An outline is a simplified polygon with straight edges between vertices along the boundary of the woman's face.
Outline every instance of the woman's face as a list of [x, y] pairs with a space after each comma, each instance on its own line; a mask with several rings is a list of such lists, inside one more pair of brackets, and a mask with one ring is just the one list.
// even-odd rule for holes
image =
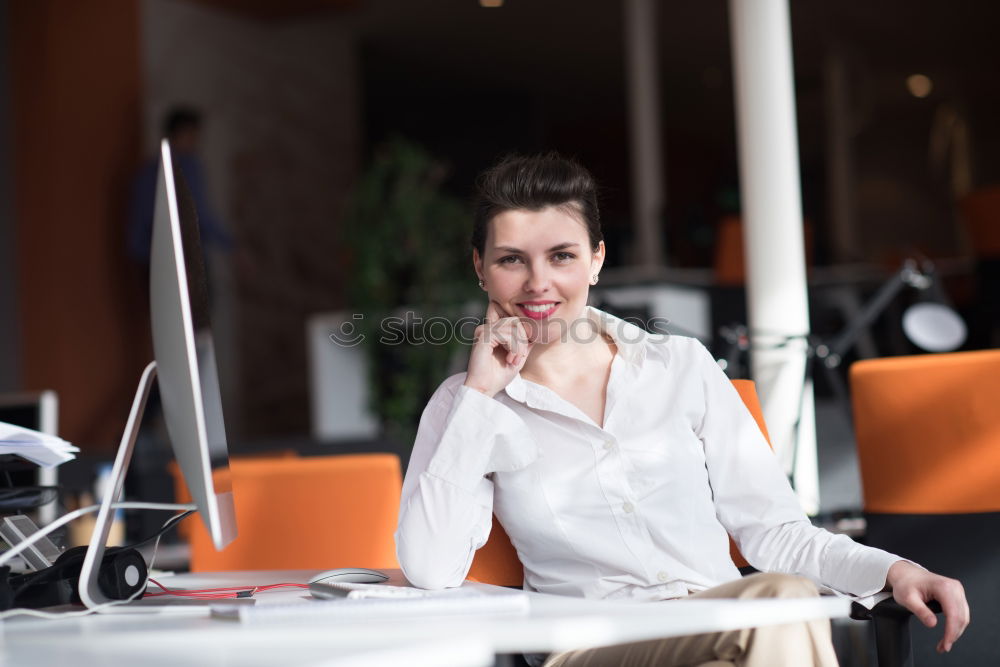
[[581, 316], [586, 305], [592, 277], [600, 271], [604, 258], [604, 243], [600, 243], [596, 252], [592, 252], [585, 224], [562, 209], [549, 207], [539, 211], [513, 210], [499, 214], [490, 222], [483, 256], [474, 249], [473, 257], [476, 270], [491, 300], [496, 301], [505, 312], [526, 321], [530, 340], [543, 344], [558, 339], [571, 323]]

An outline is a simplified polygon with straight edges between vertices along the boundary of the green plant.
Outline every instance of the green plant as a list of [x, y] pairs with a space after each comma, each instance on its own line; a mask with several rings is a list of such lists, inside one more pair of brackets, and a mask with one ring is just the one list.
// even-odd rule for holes
[[[368, 359], [372, 412], [379, 417], [387, 436], [411, 443], [423, 405], [447, 373], [450, 361], [462, 345], [451, 335], [447, 341], [428, 343], [412, 320], [394, 325], [391, 336], [385, 328], [386, 318], [399, 317], [404, 309], [422, 318], [444, 317], [454, 322], [461, 313], [462, 305], [477, 297], [468, 244], [471, 216], [459, 200], [441, 190], [447, 171], [423, 149], [409, 141], [396, 138], [380, 146], [350, 199], [344, 224], [344, 239], [351, 253], [347, 300], [354, 313], [364, 316], [358, 321]], [[408, 333], [401, 343], [398, 329]]]

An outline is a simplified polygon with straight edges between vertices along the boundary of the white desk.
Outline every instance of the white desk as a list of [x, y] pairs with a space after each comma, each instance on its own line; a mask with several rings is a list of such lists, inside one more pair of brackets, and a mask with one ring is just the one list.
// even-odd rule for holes
[[[426, 617], [353, 622], [284, 621], [265, 626], [191, 615], [109, 614], [55, 620], [16, 617], [4, 621], [0, 663], [6, 666], [68, 664], [81, 667], [130, 664], [152, 667], [179, 665], [322, 665], [326, 667], [359, 667], [371, 665], [404, 664], [408, 667], [482, 666], [492, 664], [493, 653], [545, 652], [818, 618], [847, 616], [850, 602], [835, 598], [745, 601], [727, 600], [693, 600], [641, 604], [587, 600], [531, 594], [531, 611], [526, 615]], [[194, 588], [306, 581], [315, 571], [186, 574], [160, 580], [167, 586]], [[309, 595], [301, 588], [259, 593], [257, 605], [289, 601]]]

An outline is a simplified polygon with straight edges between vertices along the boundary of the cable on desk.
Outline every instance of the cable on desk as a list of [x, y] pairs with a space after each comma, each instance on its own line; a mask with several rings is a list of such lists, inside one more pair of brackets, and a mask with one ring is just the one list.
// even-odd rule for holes
[[169, 530], [188, 517], [196, 513], [196, 510], [191, 509], [169, 518], [157, 532], [131, 545], [128, 545], [124, 548], [130, 548], [137, 549], [145, 545], [154, 539], [158, 540]]
[[[160, 539], [166, 530], [194, 511], [194, 506], [152, 503], [123, 502], [112, 504], [112, 508], [135, 509], [175, 509], [192, 508], [181, 514], [170, 517], [154, 536], [155, 540], [154, 546], [147, 569], [146, 582], [133, 593], [129, 598], [122, 600], [112, 600], [96, 607], [79, 610], [60, 612], [49, 612], [25, 608], [16, 608], [0, 612], [0, 622], [9, 617], [20, 615], [24, 615], [47, 619], [56, 619], [86, 616], [110, 607], [130, 603], [144, 593], [150, 581], [149, 571], [153, 568]], [[47, 534], [46, 529], [59, 526], [72, 520], [76, 516], [66, 519], [71, 515], [66, 515], [32, 535]], [[98, 510], [100, 505], [94, 505], [69, 513], [74, 515], [78, 513], [84, 514]], [[32, 543], [28, 539], [17, 546]], [[59, 523], [62, 519], [66, 520]]]
[[[122, 549], [137, 549], [155, 539], [158, 547], [158, 541], [167, 531], [176, 526], [179, 522], [195, 513], [195, 510], [188, 510], [169, 518], [157, 532], [131, 545], [126, 545]], [[43, 570], [27, 576], [18, 588], [13, 591], [15, 597], [27, 588], [42, 579], [49, 577], [63, 568], [78, 564], [71, 561], [63, 561]], [[152, 567], [152, 558], [148, 568]]]
[[56, 500], [60, 486], [49, 486], [33, 485], [31, 486], [21, 486], [10, 488], [0, 488], [0, 508], [11, 510], [19, 510], [36, 508]]
[[24, 608], [16, 608], [0, 612], [0, 622], [10, 617], [21, 615], [31, 616], [51, 620], [76, 617], [85, 616], [98, 612], [109, 607], [128, 603], [138, 598], [143, 589], [142, 587], [127, 599], [119, 600], [113, 600], [93, 608], [60, 612], [48, 612], [34, 609]]
[[[283, 587], [308, 588], [308, 584], [294, 583], [281, 583], [250, 587], [231, 587], [191, 590], [169, 589], [149, 576], [148, 572], [153, 568], [160, 539], [165, 532], [197, 510], [191, 509], [170, 517], [156, 533], [133, 545], [133, 549], [155, 540], [147, 571], [146, 583], [127, 599], [121, 600], [113, 600], [93, 608], [62, 612], [52, 612], [23, 608], [11, 609], [0, 613], [0, 621], [11, 616], [24, 615], [48, 619], [54, 619], [84, 616], [95, 613], [112, 606], [125, 604], [134, 600], [144, 593], [150, 582], [160, 588], [161, 592], [145, 593], [144, 597], [175, 596], [199, 599], [220, 599], [250, 597], [256, 593]], [[100, 505], [82, 508], [63, 517], [33, 535], [46, 534], [80, 515], [98, 510]], [[125, 502], [113, 504], [112, 508], [135, 509], [177, 509], [178, 506], [150, 503]], [[32, 543], [30, 539], [17, 545], [20, 546]]]
[[251, 597], [257, 593], [283, 587], [308, 588], [308, 584], [294, 583], [281, 583], [250, 587], [242, 586], [199, 589], [170, 589], [151, 577], [148, 581], [160, 588], [160, 592], [146, 593], [144, 597], [176, 596], [200, 599], [227, 599]]
[[[75, 510], [53, 521], [0, 555], [0, 566], [4, 564], [33, 544], [62, 526], [84, 515], [98, 511], [102, 505], [93, 505]], [[192, 504], [160, 503], [134, 502], [127, 501], [110, 504], [112, 509], [142, 509], [172, 511], [181, 510], [197, 510], [196, 506]]]

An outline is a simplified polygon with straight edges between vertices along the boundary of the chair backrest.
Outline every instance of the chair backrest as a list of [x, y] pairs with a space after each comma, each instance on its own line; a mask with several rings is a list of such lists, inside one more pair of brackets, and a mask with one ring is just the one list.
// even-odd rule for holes
[[[716, 284], [722, 286], [740, 286], [745, 283], [746, 267], [743, 233], [743, 224], [740, 215], [729, 214], [722, 217], [717, 223], [716, 230], [713, 263], [713, 271]], [[803, 219], [803, 238], [807, 269], [814, 265], [814, 254], [813, 227], [809, 219]]]
[[718, 285], [743, 285], [745, 280], [745, 261], [744, 257], [741, 219], [735, 215], [727, 215], [720, 219], [717, 225], [713, 264], [715, 280]]
[[[179, 467], [176, 461], [170, 461], [167, 465], [167, 469], [173, 480], [176, 503], [191, 503], [193, 500]], [[261, 459], [272, 460], [278, 458], [296, 458], [298, 455], [296, 451], [291, 449], [283, 449], [281, 450], [271, 450], [255, 454], [242, 454], [229, 457], [229, 462]], [[179, 537], [190, 542], [192, 527], [197, 523], [197, 519], [190, 519], [180, 523], [175, 529]]]
[[[996, 398], [1000, 391], [1000, 349], [867, 360], [852, 364], [850, 374], [856, 438], [861, 475], [868, 544], [907, 557], [934, 572], [961, 580], [975, 619], [948, 657], [948, 665], [1000, 665], [1000, 645], [995, 638], [1000, 617], [1000, 571], [996, 566], [996, 554], [1000, 552], [1000, 426]], [[935, 649], [940, 633], [912, 623], [912, 662], [918, 664], [943, 664]]]
[[[467, 578], [474, 581], [503, 586], [523, 586], [523, 568], [514, 548], [502, 526], [494, 516], [490, 536], [486, 544], [476, 552]], [[760, 403], [753, 382], [749, 380], [733, 380], [733, 384], [742, 399], [770, 444], [769, 436], [767, 432]], [[749, 565], [739, 552], [735, 544], [730, 539], [730, 553], [737, 568]]]
[[[762, 408], [756, 390], [754, 382], [750, 380], [739, 379], [731, 381], [732, 383], [762, 432], [769, 445], [773, 448], [765, 422]], [[734, 541], [730, 537], [730, 555], [735, 565], [739, 568], [746, 568], [749, 564], [739, 550]]]
[[395, 454], [352, 454], [331, 456], [234, 459], [230, 466], [238, 531], [238, 538], [221, 552], [216, 552], [208, 534], [198, 519], [190, 518], [191, 571], [284, 569], [324, 569], [362, 565], [375, 568], [397, 568], [394, 540], [401, 490], [400, 462]]
[[865, 360], [853, 364], [849, 372], [865, 512], [900, 514], [950, 514], [1000, 511], [1000, 423], [997, 397], [1000, 393], [1000, 349]]

